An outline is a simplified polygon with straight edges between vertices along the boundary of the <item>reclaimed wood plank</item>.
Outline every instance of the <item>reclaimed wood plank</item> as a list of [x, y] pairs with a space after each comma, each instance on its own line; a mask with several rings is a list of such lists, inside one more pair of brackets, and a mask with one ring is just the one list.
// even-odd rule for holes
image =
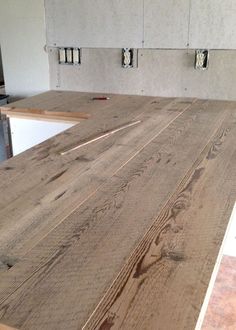
[[159, 330], [167, 329], [174, 330], [195, 328], [200, 311], [217, 257], [229, 220], [236, 197], [236, 175], [235, 171], [236, 151], [234, 144], [236, 133], [236, 112], [234, 115], [227, 118], [218, 131], [213, 141], [205, 148], [196, 162], [173, 195], [168, 201], [143, 239], [137, 247], [128, 261], [93, 313], [83, 329], [152, 329]]
[[[49, 165], [47, 169], [48, 173], [52, 172], [64, 162], [62, 158], [58, 157], [60, 149], [64, 146], [70, 146], [89, 137], [93, 134], [98, 134], [106, 130], [114, 128], [125, 123], [146, 110], [145, 106], [152, 102], [158, 102], [158, 100], [163, 100], [163, 102], [170, 102], [175, 99], [163, 99], [148, 97], [116, 96], [106, 105], [103, 105], [103, 102], [95, 102], [90, 104], [90, 94], [86, 93], [77, 93], [76, 103], [72, 106], [76, 106], [76, 111], [82, 112], [88, 110], [93, 116], [93, 120], [84, 121], [72, 128], [53, 138], [48, 140], [16, 157], [6, 162], [1, 166], [0, 177], [0, 187], [7, 187], [8, 183], [15, 179], [16, 176], [21, 177], [27, 174], [29, 160], [31, 168], [35, 170], [34, 176], [22, 185], [16, 184], [15, 191], [23, 186], [26, 191], [31, 188], [30, 184], [34, 184], [34, 180], [40, 177], [39, 182], [42, 178], [42, 172], [45, 171], [45, 166], [53, 161], [55, 166], [53, 170]], [[72, 107], [66, 101], [70, 92], [59, 93], [60, 97], [55, 97], [55, 104], [60, 104], [60, 109], [72, 111]], [[37, 107], [37, 102], [33, 101], [44, 96], [47, 101], [49, 92], [41, 95], [30, 98], [30, 102]], [[53, 111], [53, 96], [56, 92], [50, 92], [50, 105], [44, 108]], [[29, 101], [27, 99], [18, 102], [23, 106], [27, 105]], [[20, 107], [17, 102], [12, 104], [16, 104]]]
[[[18, 176], [13, 183], [15, 188], [13, 193], [11, 187], [6, 188], [6, 194], [1, 201], [2, 205], [0, 209], [1, 225], [0, 229], [1, 243], [0, 248], [2, 257], [6, 265], [6, 260], [16, 260], [33, 246], [49, 231], [58, 223], [59, 223], [93, 193], [110, 177], [121, 167], [126, 163], [149, 141], [156, 136], [169, 124], [188, 108], [191, 104], [171, 102], [164, 100], [159, 102], [145, 106], [145, 111], [139, 115], [142, 126], [133, 128], [92, 146], [86, 148], [72, 153], [72, 155], [61, 156], [57, 154], [54, 160], [54, 172], [50, 174], [50, 170], [44, 165], [44, 178], [33, 178], [34, 182], [24, 183], [24, 177], [28, 174], [24, 173], [23, 177]], [[56, 159], [64, 162], [62, 167], [56, 172]], [[32, 166], [29, 170], [28, 175], [31, 177], [37, 167]], [[26, 191], [27, 183], [31, 185]], [[162, 106], [157, 110], [156, 105]], [[93, 179], [91, 183], [91, 176]]]
[[[98, 134], [108, 129], [111, 129], [128, 121], [133, 119], [137, 115], [144, 111], [146, 106], [153, 100], [159, 100], [156, 98], [149, 98], [139, 99], [126, 97], [122, 97], [117, 99], [107, 107], [98, 108], [97, 117], [92, 121], [88, 121], [87, 124], [83, 123], [49, 140], [14, 158], [3, 164], [0, 168], [0, 188], [5, 188], [8, 186], [9, 180], [15, 183], [15, 195], [19, 188], [19, 195], [21, 195], [23, 189], [28, 190], [34, 185], [43, 179], [43, 173], [46, 173], [45, 168], [47, 165], [47, 171], [49, 175], [52, 174], [66, 162], [68, 162], [68, 158], [60, 158], [58, 149], [72, 145], [91, 136], [91, 134]], [[34, 170], [34, 176], [28, 178], [27, 182], [22, 181], [21, 183], [16, 181], [16, 176], [19, 180], [25, 175], [31, 174]], [[88, 103], [88, 96], [80, 97]], [[68, 92], [60, 94], [58, 94], [66, 98]], [[172, 101], [174, 99], [165, 99], [164, 102]], [[31, 98], [33, 99], [41, 98], [41, 95]], [[28, 99], [19, 102], [24, 102], [23, 105], [27, 103]], [[65, 110], [67, 106], [67, 102], [62, 108]], [[54, 167], [48, 166], [54, 161]], [[90, 107], [88, 111], [93, 111]], [[30, 160], [30, 169], [28, 164]], [[6, 201], [2, 201], [4, 206], [5, 202]], [[77, 96], [79, 100], [81, 99]]]
[[74, 122], [78, 122], [84, 119], [86, 119], [90, 118], [90, 114], [82, 112], [76, 112], [54, 111], [50, 111], [46, 110], [22, 108], [8, 107], [0, 107], [0, 113], [5, 115], [9, 117], [20, 118], [43, 120], [50, 120], [68, 122], [66, 121]]
[[[3, 276], [0, 285], [0, 293], [1, 299], [0, 314], [3, 321], [11, 320], [14, 326], [26, 329], [43, 327], [47, 329], [81, 328], [85, 323], [114, 280], [132, 251], [142, 239], [144, 235], [173, 194], [196, 170], [196, 164], [203, 159], [207, 148], [213, 152], [219, 146], [215, 142], [219, 134], [218, 128], [225, 129], [225, 116], [228, 120], [228, 106], [222, 103], [205, 101], [194, 105], [175, 120], [159, 135], [142, 148], [127, 164], [117, 171], [99, 191], [88, 199], [48, 235], [24, 256], [24, 259], [11, 268], [7, 274]], [[109, 327], [103, 319], [98, 319], [98, 326]], [[118, 291], [125, 287], [124, 283]], [[175, 255], [171, 260], [176, 261]]]
[[[109, 107], [113, 107], [118, 104], [124, 100], [130, 100], [134, 99], [139, 100], [146, 98], [142, 96], [119, 95], [113, 94], [87, 93], [83, 92], [57, 91], [50, 91], [14, 102], [7, 105], [9, 107], [20, 109], [26, 109], [24, 108], [42, 110], [52, 112], [56, 111], [61, 112], [67, 111], [72, 113], [76, 112], [82, 108], [86, 111], [89, 109], [89, 111], [96, 112], [102, 109]], [[105, 101], [93, 101], [93, 98], [101, 96], [109, 97], [109, 100]]]

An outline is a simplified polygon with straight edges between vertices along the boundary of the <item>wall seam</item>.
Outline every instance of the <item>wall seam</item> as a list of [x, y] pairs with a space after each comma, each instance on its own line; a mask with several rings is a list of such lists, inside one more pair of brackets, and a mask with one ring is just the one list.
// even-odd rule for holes
[[188, 37], [187, 44], [187, 48], [189, 51], [190, 43], [190, 36], [191, 20], [192, 4], [192, 0], [189, 0], [189, 12], [188, 27]]
[[49, 52], [48, 43], [47, 28], [46, 5], [46, 0], [43, 1], [44, 15], [44, 27], [45, 43], [46, 43], [44, 49], [44, 50], [47, 54], [47, 60], [48, 76], [48, 89], [52, 88], [51, 87], [50, 77], [50, 73]]
[[145, 40], [144, 41], [145, 35], [145, 0], [143, 0], [143, 28], [142, 43], [142, 48], [144, 48]]

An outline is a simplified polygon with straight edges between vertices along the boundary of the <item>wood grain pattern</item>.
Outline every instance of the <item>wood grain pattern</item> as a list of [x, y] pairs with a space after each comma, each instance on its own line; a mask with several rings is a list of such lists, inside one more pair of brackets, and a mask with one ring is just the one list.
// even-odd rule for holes
[[[235, 183], [232, 192], [232, 182], [236, 180], [234, 165], [236, 158], [236, 151], [231, 149], [235, 138], [236, 130], [235, 121], [233, 132], [231, 120], [224, 124], [211, 143], [209, 143], [172, 197], [167, 203], [156, 220], [127, 263], [84, 328], [87, 329], [102, 328], [107, 325], [114, 329], [194, 329], [200, 309], [212, 271], [211, 265], [215, 262], [224, 233], [235, 199]], [[223, 165], [227, 167], [226, 173], [221, 175]], [[226, 155], [230, 158], [225, 164]], [[220, 198], [223, 208], [219, 203]], [[213, 186], [211, 180], [215, 181]], [[145, 298], [145, 304], [142, 303]]]
[[[140, 114], [141, 119], [146, 119], [142, 126], [143, 134], [140, 138], [140, 127], [127, 131], [125, 137], [122, 131], [118, 137], [117, 136], [98, 144], [89, 147], [66, 156], [61, 157], [59, 151], [63, 149], [63, 144], [60, 145], [60, 150], [55, 152], [51, 151], [41, 162], [41, 149], [39, 157], [35, 161], [31, 163], [31, 167], [23, 167], [24, 176], [17, 175], [15, 182], [15, 187], [14, 192], [10, 186], [5, 187], [6, 193], [1, 201], [0, 216], [3, 220], [0, 230], [2, 239], [1, 244], [1, 254], [10, 257], [14, 259], [18, 258], [59, 222], [72, 212], [84, 200], [93, 193], [111, 176], [125, 163], [143, 147], [154, 136], [158, 135], [162, 128], [175, 119], [180, 113], [186, 109], [186, 103], [179, 104], [179, 111], [170, 111], [173, 107], [172, 103], [165, 100], [160, 103], [163, 107], [160, 111], [155, 109], [156, 103], [151, 106], [149, 111], [146, 103], [146, 109], [145, 114]], [[2, 174], [10, 173], [14, 172], [14, 168]], [[25, 183], [24, 175], [30, 178]], [[53, 167], [49, 167], [52, 161], [53, 158]], [[51, 220], [45, 222], [45, 218]], [[11, 231], [8, 230], [11, 223]], [[116, 157], [119, 151], [120, 156]], [[16, 222], [15, 219], [21, 219]]]
[[[0, 188], [5, 190], [0, 210], [0, 270], [0, 319], [3, 323], [21, 329], [194, 329], [214, 265], [236, 196], [235, 172], [236, 154], [235, 140], [236, 132], [236, 104], [232, 102], [117, 96], [111, 97], [112, 102], [104, 108], [99, 104], [90, 103], [91, 94], [70, 94], [80, 105], [77, 111], [91, 113], [92, 117], [79, 125], [3, 164], [0, 173]], [[60, 152], [97, 135], [124, 125], [131, 120], [141, 120], [140, 124], [63, 156]], [[44, 104], [49, 104], [46, 95], [35, 97]], [[6, 184], [10, 180], [16, 190]], [[65, 92], [65, 100], [70, 101]]]
[[0, 113], [8, 116], [9, 117], [15, 117], [24, 118], [37, 119], [48, 120], [61, 121], [68, 122], [66, 121], [78, 122], [83, 119], [87, 119], [91, 116], [89, 114], [78, 112], [72, 112], [74, 113], [59, 111], [51, 111], [36, 109], [14, 108], [16, 107], [0, 107]]

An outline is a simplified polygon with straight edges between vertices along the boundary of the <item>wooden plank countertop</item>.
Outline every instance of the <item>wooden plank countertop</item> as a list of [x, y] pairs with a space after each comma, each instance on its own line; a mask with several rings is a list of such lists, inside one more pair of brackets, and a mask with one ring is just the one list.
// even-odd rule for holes
[[16, 329], [71, 329], [118, 329], [163, 330], [194, 329], [196, 325], [213, 270], [236, 198], [236, 102], [212, 101], [207, 100], [109, 95], [110, 100], [98, 101], [91, 100], [94, 94], [71, 92], [49, 92], [12, 105], [17, 107], [56, 111], [69, 111], [89, 114], [89, 119], [0, 165], [0, 323]]
[[90, 118], [90, 114], [88, 113], [78, 111], [78, 108], [82, 105], [88, 104], [92, 102], [93, 93], [89, 99], [88, 97], [88, 93], [80, 93], [80, 95], [73, 92], [66, 92], [68, 93], [50, 91], [50, 92], [43, 93], [33, 97], [2, 106], [0, 109], [1, 114], [5, 114], [9, 117], [14, 117], [35, 119], [42, 120], [51, 120], [68, 122], [78, 122], [81, 120]]

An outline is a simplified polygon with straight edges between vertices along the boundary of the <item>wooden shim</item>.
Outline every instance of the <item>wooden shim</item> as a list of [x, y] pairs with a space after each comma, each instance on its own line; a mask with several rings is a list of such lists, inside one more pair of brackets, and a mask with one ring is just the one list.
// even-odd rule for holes
[[0, 325], [0, 330], [16, 330], [18, 329], [14, 328], [1, 324]]
[[110, 136], [119, 132], [122, 130], [129, 128], [133, 126], [141, 123], [140, 119], [139, 121], [131, 122], [128, 123], [120, 127], [109, 131], [99, 135], [85, 142], [83, 142], [75, 146], [68, 150], [66, 150], [60, 153], [61, 155], [65, 155], [71, 152], [75, 151], [92, 143], [94, 143], [102, 139], [104, 139], [110, 137]]

